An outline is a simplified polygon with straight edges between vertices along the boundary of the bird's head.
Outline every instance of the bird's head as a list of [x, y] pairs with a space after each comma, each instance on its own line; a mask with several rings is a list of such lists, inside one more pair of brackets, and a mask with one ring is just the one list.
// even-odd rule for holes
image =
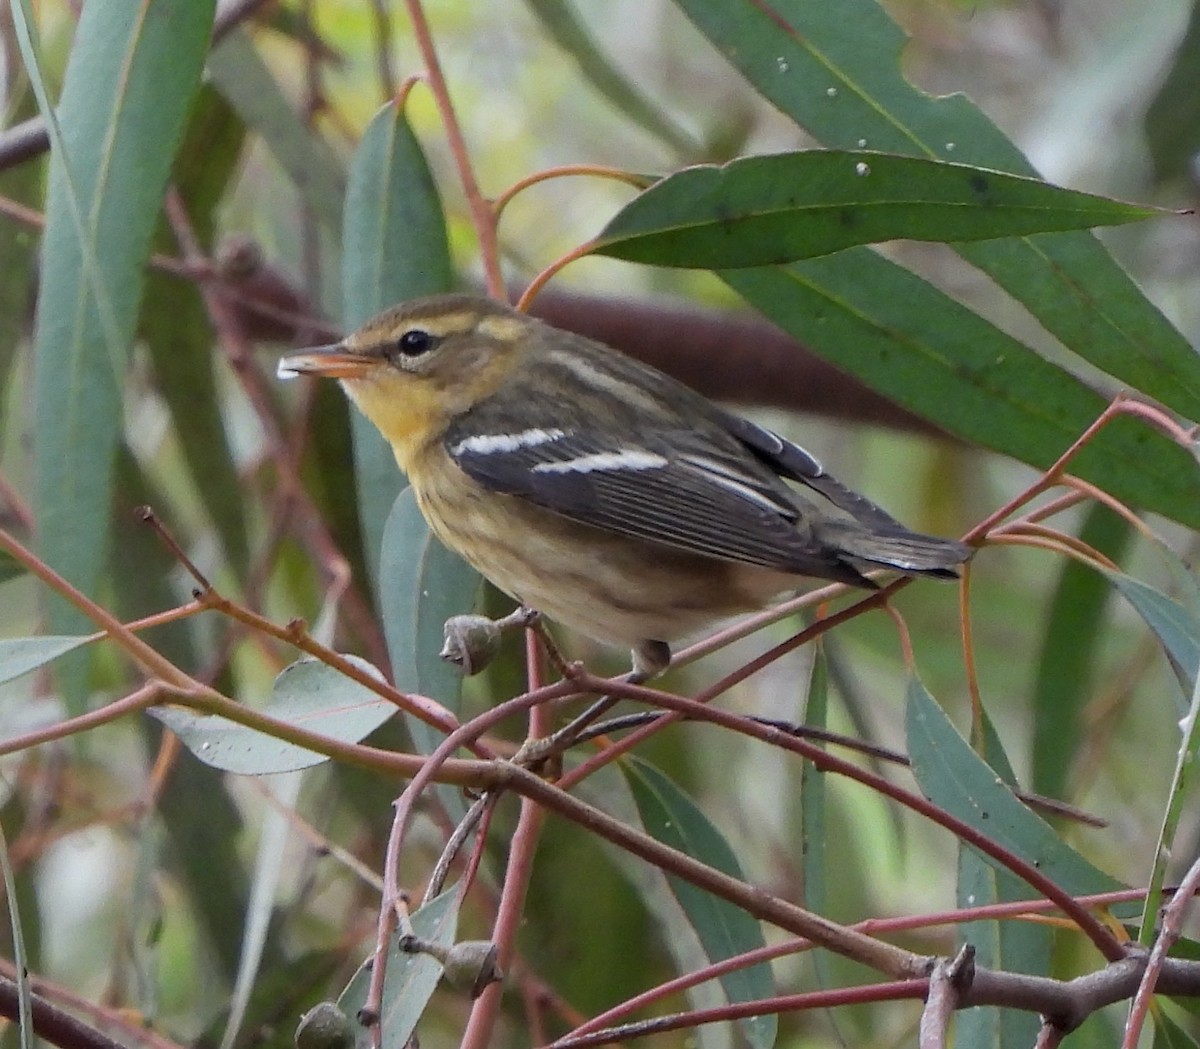
[[350, 397], [391, 443], [402, 466], [426, 441], [436, 438], [454, 417], [494, 392], [514, 365], [538, 322], [501, 303], [475, 296], [455, 294], [429, 297], [410, 301], [377, 315], [338, 343], [304, 350], [281, 358], [276, 371], [279, 378], [308, 375], [339, 379]]

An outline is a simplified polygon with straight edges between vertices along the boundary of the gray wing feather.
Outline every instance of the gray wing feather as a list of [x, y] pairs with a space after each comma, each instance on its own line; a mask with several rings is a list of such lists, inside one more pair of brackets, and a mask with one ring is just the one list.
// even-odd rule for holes
[[490, 490], [514, 495], [580, 523], [707, 556], [799, 573], [838, 577], [861, 583], [859, 573], [813, 539], [800, 502], [781, 480], [732, 441], [726, 448], [706, 435], [676, 430], [629, 435], [590, 426], [585, 434], [547, 418], [536, 427], [519, 427], [489, 426], [487, 418], [469, 412], [449, 428], [443, 443], [453, 459], [470, 477]]

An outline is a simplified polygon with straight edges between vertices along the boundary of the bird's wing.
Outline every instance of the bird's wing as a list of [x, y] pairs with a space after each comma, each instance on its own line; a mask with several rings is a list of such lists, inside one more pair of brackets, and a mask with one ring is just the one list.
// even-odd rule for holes
[[592, 419], [586, 429], [571, 426], [570, 414], [542, 406], [537, 425], [506, 426], [502, 413], [491, 413], [485, 403], [462, 416], [448, 429], [443, 445], [456, 464], [474, 480], [492, 491], [518, 496], [569, 519], [620, 534], [712, 557], [864, 584], [860, 574], [813, 538], [800, 501], [768, 468], [719, 433], [715, 442], [701, 431], [671, 430], [630, 432], [630, 427], [596, 425]]
[[912, 532], [867, 498], [850, 489], [826, 472], [817, 459], [801, 447], [750, 421], [718, 409], [724, 427], [765, 465], [778, 475], [800, 482], [823, 496], [832, 504], [849, 516], [850, 520], [823, 516], [814, 530], [817, 539], [839, 550], [843, 556], [868, 563], [948, 578], [958, 577], [957, 567], [972, 555], [974, 549], [958, 541], [942, 539]]
[[820, 461], [800, 446], [779, 436], [770, 430], [732, 413], [717, 409], [725, 429], [774, 472], [805, 485], [868, 528], [908, 531], [905, 527], [867, 498], [847, 487], [825, 471]]

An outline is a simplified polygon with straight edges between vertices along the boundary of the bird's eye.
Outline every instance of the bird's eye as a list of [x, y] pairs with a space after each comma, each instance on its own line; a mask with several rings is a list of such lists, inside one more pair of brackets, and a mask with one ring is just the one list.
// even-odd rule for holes
[[434, 348], [438, 340], [428, 332], [420, 329], [410, 329], [402, 334], [397, 341], [396, 345], [399, 353], [407, 357], [416, 357], [428, 352]]

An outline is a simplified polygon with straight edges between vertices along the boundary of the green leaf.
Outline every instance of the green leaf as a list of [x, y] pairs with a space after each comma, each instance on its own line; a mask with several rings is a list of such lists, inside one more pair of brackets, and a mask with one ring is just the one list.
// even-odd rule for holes
[[[245, 826], [225, 775], [185, 754], [170, 767], [158, 791], [153, 815], [164, 837], [156, 849], [165, 863], [221, 976], [232, 982], [238, 969], [249, 884], [240, 847]], [[123, 529], [113, 551], [113, 589], [116, 611], [125, 622], [139, 619], [177, 604], [179, 596], [169, 581], [178, 563], [151, 528], [135, 527]], [[205, 663], [195, 628], [196, 619], [178, 620], [139, 632], [139, 636], [179, 667], [192, 667]], [[152, 486], [126, 445], [118, 453], [116, 501], [126, 506], [164, 505], [164, 494]], [[162, 750], [166, 729], [151, 717], [137, 720], [146, 762], [151, 765]], [[227, 692], [232, 684], [226, 676], [213, 683]], [[157, 884], [158, 871], [146, 876]]]
[[[380, 1021], [383, 1038], [381, 1049], [405, 1049], [442, 975], [442, 965], [429, 955], [405, 953], [397, 947], [398, 938], [393, 938], [387, 957]], [[419, 937], [446, 948], [454, 945], [461, 892], [455, 885], [419, 908], [411, 917], [412, 931]], [[371, 975], [370, 965], [363, 965], [338, 998], [338, 1005], [348, 1017], [356, 1016], [365, 1003]], [[367, 1045], [365, 1028], [359, 1046]]]
[[[294, 726], [319, 733], [333, 741], [354, 743], [363, 739], [397, 712], [395, 706], [369, 689], [315, 659], [303, 659], [285, 668], [275, 680], [272, 696], [263, 713]], [[198, 715], [182, 707], [155, 707], [150, 712], [178, 735], [187, 748], [206, 764], [231, 772], [252, 775], [294, 771], [318, 765], [329, 759], [324, 755], [274, 737], [216, 715]], [[382, 680], [378, 670], [361, 658], [349, 655], [344, 658]]]
[[[452, 712], [458, 712], [462, 681], [461, 671], [440, 659], [444, 622], [451, 616], [469, 612], [474, 605], [481, 581], [477, 572], [433, 537], [417, 506], [412, 489], [407, 487], [396, 500], [384, 527], [379, 579], [383, 624], [396, 687], [435, 698]], [[404, 721], [415, 748], [422, 753], [430, 753], [442, 742], [442, 733], [419, 719], [405, 713]], [[440, 785], [436, 792], [449, 813], [460, 819], [466, 812], [461, 790]]]
[[[622, 763], [645, 830], [654, 838], [738, 879], [745, 878], [735, 855], [723, 837], [688, 796], [655, 767], [634, 757]], [[765, 945], [759, 923], [745, 911], [669, 874], [667, 880], [711, 961], [721, 961]], [[731, 1002], [755, 1002], [772, 996], [775, 992], [770, 966], [762, 963], [721, 976], [720, 982]], [[755, 1049], [767, 1049], [774, 1044], [778, 1025], [775, 1015], [762, 1015], [738, 1021], [743, 1034]]]
[[[1104, 635], [1110, 591], [1103, 575], [1070, 557], [1064, 561], [1046, 617], [1033, 700], [1032, 789], [1050, 797], [1063, 797], [1077, 747], [1087, 736], [1081, 723], [1081, 712], [1090, 695]], [[1133, 534], [1129, 524], [1104, 506], [1095, 506], [1080, 527], [1079, 539], [1117, 562]]]
[[331, 147], [304, 123], [292, 106], [246, 32], [235, 29], [208, 56], [208, 72], [216, 86], [241, 117], [246, 126], [262, 136], [268, 148], [327, 232], [336, 237], [341, 233], [345, 179], [341, 164]]
[[[1068, 892], [1079, 894], [1108, 892], [1120, 887], [1116, 881], [1097, 869], [1064, 843], [1046, 823], [1020, 802], [998, 775], [973, 752], [917, 678], [912, 677], [907, 690], [906, 727], [907, 747], [914, 775], [923, 793], [934, 803], [1030, 863]], [[984, 861], [999, 870], [1007, 869], [985, 855]]]
[[[970, 944], [976, 949], [976, 964], [1002, 971], [1015, 971], [1037, 975], [1047, 975], [1053, 938], [1049, 927], [1028, 922], [991, 920], [965, 922], [958, 927], [957, 942], [959, 946]], [[957, 905], [964, 908], [981, 906], [989, 903], [1028, 899], [1029, 887], [1009, 871], [996, 868], [970, 847], [960, 842], [958, 854]], [[959, 1044], [976, 1047], [1032, 1044], [1038, 1025], [1036, 1016], [1016, 1010], [987, 1007], [965, 1010], [956, 1020], [956, 1039]], [[984, 710], [972, 731], [975, 750], [1006, 784], [1016, 787], [1016, 778], [992, 721]]]
[[[811, 3], [807, 0], [676, 0], [677, 5], [762, 95], [828, 147], [838, 149], [864, 148], [921, 157], [943, 159], [1024, 175], [1036, 174], [1017, 148], [962, 94], [935, 98], [918, 91], [904, 76], [901, 60], [908, 39], [876, 0], [841, 0], [836, 4]], [[1200, 418], [1200, 360], [1188, 342], [1145, 297], [1092, 234], [1079, 231], [959, 246], [960, 255], [990, 276], [1023, 305], [1070, 350], [1130, 386], [1142, 390], [1191, 419]]]
[[[958, 926], [957, 942], [960, 947], [969, 943], [975, 950], [975, 963], [994, 970], [1039, 975], [1047, 974], [1053, 937], [1049, 928], [1022, 921], [969, 921]], [[1014, 1045], [1033, 1044], [1038, 1027], [1038, 1017], [1020, 1010], [995, 1007], [978, 1007], [959, 1012], [955, 1022], [955, 1044], [981, 1049], [990, 1046], [996, 1049]], [[958, 907], [974, 907], [1002, 901], [1028, 899], [1028, 886], [1007, 871], [996, 869], [970, 848], [960, 847], [957, 886]]]
[[[862, 246], [784, 267], [723, 271], [721, 277], [763, 313], [818, 354], [910, 410], [932, 420], [950, 433], [1042, 468], [1050, 466], [1099, 415], [1107, 403], [1091, 389], [915, 275]], [[1196, 467], [1189, 453], [1140, 422], [1122, 417], [1103, 429], [1072, 463], [1072, 470], [1128, 503], [1161, 512], [1193, 527], [1200, 526], [1200, 502], [1196, 498]]]
[[[809, 761], [802, 763], [800, 787], [802, 822], [801, 847], [805, 905], [812, 910], [820, 913], [824, 909], [828, 884], [828, 873], [826, 863], [827, 820], [828, 810], [825, 773]], [[804, 724], [811, 728], [824, 730], [828, 726], [829, 668], [824, 645], [819, 640], [814, 647], [813, 665], [804, 712]], [[817, 965], [824, 967], [823, 954], [817, 952]], [[816, 746], [824, 748], [823, 744], [816, 742]]]
[[828, 254], [848, 247], [903, 238], [926, 241], [968, 241], [1136, 221], [1161, 211], [1055, 187], [1039, 180], [938, 161], [870, 152], [808, 150], [738, 159], [719, 167], [708, 165], [689, 167], [654, 184], [615, 215], [592, 243], [591, 251], [631, 261], [667, 266], [720, 269], [772, 265]]
[[[0, 257], [5, 263], [0, 269], [0, 392], [6, 387], [17, 351], [25, 339], [33, 300], [34, 285], [31, 276], [37, 265], [38, 236], [33, 228], [6, 217], [0, 224]], [[39, 205], [45, 163], [40, 161], [28, 160], [0, 172], [0, 196], [32, 208]], [[31, 91], [17, 77], [17, 83], [9, 85], [11, 104], [5, 115], [9, 126], [34, 115], [36, 104]]]
[[6, 551], [0, 551], [0, 584], [16, 578], [24, 574], [25, 570], [24, 566], [19, 561]]
[[1200, 149], [1200, 99], [1195, 90], [1195, 71], [1200, 65], [1200, 8], [1193, 6], [1185, 36], [1179, 45], [1170, 68], [1145, 112], [1145, 138], [1154, 167], [1157, 181], [1191, 179], [1195, 155]]
[[[149, 350], [157, 382], [169, 409], [183, 458], [217, 531], [227, 560], [240, 576], [248, 571], [249, 553], [245, 522], [246, 498], [225, 432], [213, 363], [214, 334], [199, 288], [172, 275], [149, 271], [139, 328]], [[240, 158], [245, 126], [210, 84], [202, 87], [174, 168], [173, 179], [202, 248], [210, 250], [216, 209]], [[155, 236], [155, 247], [169, 255], [178, 250], [166, 219], [162, 219]]]
[[544, 29], [557, 44], [574, 59], [582, 76], [623, 115], [679, 153], [687, 155], [698, 153], [700, 146], [630, 80], [601, 49], [569, 0], [525, 0]]
[[[411, 298], [448, 290], [454, 282], [441, 199], [421, 148], [400, 108], [389, 102], [374, 117], [364, 132], [351, 164], [344, 219], [343, 287], [345, 324], [352, 329], [392, 305]], [[356, 411], [352, 420], [358, 502], [366, 559], [372, 580], [378, 583], [384, 522], [405, 483], [386, 440]]]
[[[83, 592], [95, 593], [106, 551], [114, 459], [122, 421], [121, 387], [143, 286], [143, 270], [169, 172], [198, 83], [212, 25], [214, 0], [157, 0], [150, 18], [147, 5], [87, 4], [81, 15], [58, 113], [63, 137], [51, 156], [34, 351], [34, 428], [37, 512], [41, 555]], [[78, 714], [84, 707], [81, 663], [58, 675], [70, 710]], [[48, 609], [51, 629], [68, 632], [82, 623], [81, 613], [54, 598]]]
[[1169, 858], [1178, 850], [1177, 836], [1196, 773], [1196, 758], [1200, 748], [1200, 618], [1194, 610], [1172, 600], [1153, 588], [1120, 573], [1108, 572], [1109, 578], [1134, 607], [1157, 636], [1185, 690], [1187, 701], [1180, 723], [1181, 737], [1166, 807], [1161, 824], [1139, 932], [1139, 941], [1148, 946], [1152, 943], [1159, 926], [1159, 906]]
[[1200, 670], [1200, 619], [1190, 609], [1150, 586], [1123, 573], [1107, 571], [1103, 574], [1129, 602], [1159, 639], [1186, 693], [1190, 695]]
[[1200, 1043], [1194, 1035], [1184, 1028], [1165, 1012], [1161, 1008], [1150, 1011], [1154, 1029], [1153, 1049], [1197, 1049]]
[[[1186, 936], [1181, 936], [1172, 946], [1170, 953], [1171, 957], [1189, 961], [1200, 961], [1200, 941]], [[1189, 995], [1170, 996], [1169, 1000], [1182, 1010], [1200, 1018], [1200, 999]]]
[[77, 636], [46, 636], [5, 639], [0, 639], [0, 683], [11, 681], [51, 662], [55, 659], [94, 640], [90, 635]]
[[397, 687], [431, 696], [454, 710], [461, 690], [461, 672], [440, 658], [444, 622], [452, 616], [472, 611], [481, 577], [457, 555], [445, 548], [430, 532], [410, 486], [401, 493], [391, 510], [384, 531], [380, 581], [384, 602], [383, 615], [384, 629]]

